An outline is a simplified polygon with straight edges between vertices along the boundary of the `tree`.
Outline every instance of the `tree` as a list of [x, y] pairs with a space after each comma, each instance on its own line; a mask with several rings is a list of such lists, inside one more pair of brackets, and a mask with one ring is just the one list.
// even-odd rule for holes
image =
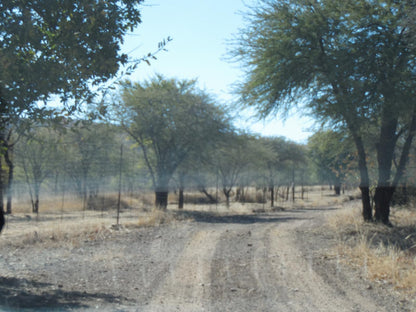
[[217, 146], [216, 150], [214, 154], [215, 156], [212, 160], [212, 166], [218, 174], [223, 193], [226, 199], [226, 206], [230, 207], [230, 198], [233, 187], [235, 187], [244, 170], [248, 168], [249, 165], [255, 164], [259, 165], [261, 157], [264, 155], [263, 150], [264, 146], [260, 147], [256, 138], [247, 134], [230, 133], [228, 137], [221, 145]]
[[45, 180], [51, 175], [55, 168], [57, 156], [57, 145], [59, 138], [50, 129], [44, 128], [40, 128], [36, 130], [36, 136], [33, 136], [33, 131], [27, 136], [21, 139], [16, 147], [16, 154], [18, 157], [18, 161], [23, 170], [29, 191], [32, 207], [32, 213], [39, 213], [39, 207], [41, 187]]
[[263, 143], [270, 149], [271, 155], [266, 158], [266, 168], [268, 184], [271, 200], [271, 206], [274, 207], [275, 186], [279, 181], [282, 182], [286, 179], [287, 184], [292, 186], [292, 199], [294, 199], [294, 189], [296, 172], [295, 168], [300, 169], [305, 168], [305, 152], [303, 146], [294, 142], [289, 141], [281, 137], [270, 137], [268, 138], [262, 138]]
[[139, 144], [152, 179], [153, 186], [155, 191], [155, 206], [160, 209], [167, 209], [169, 183], [175, 171], [187, 158], [208, 148], [215, 148], [213, 144], [218, 136], [229, 128], [228, 119], [223, 109], [216, 105], [209, 95], [197, 89], [195, 80], [186, 80], [166, 79], [161, 76], [157, 76], [151, 80], [133, 84], [127, 81], [123, 86], [121, 94], [122, 101], [116, 105], [122, 126], [131, 137]]
[[[235, 48], [231, 53], [236, 60], [242, 62], [247, 71], [246, 78], [237, 89], [243, 102], [256, 107], [263, 116], [278, 111], [286, 111], [296, 103], [300, 103], [318, 118], [337, 128], [341, 126], [348, 129], [357, 149], [364, 220], [373, 220], [369, 189], [370, 181], [367, 165], [367, 152], [365, 144], [366, 130], [370, 127], [377, 127], [378, 136], [376, 142], [377, 149], [378, 175], [375, 197], [375, 219], [389, 225], [390, 202], [396, 186], [404, 171], [416, 127], [416, 107], [413, 102], [415, 86], [415, 51], [410, 46], [407, 29], [404, 23], [409, 7], [408, 2], [388, 1], [348, 0], [342, 2], [326, 0], [321, 1], [291, 0], [280, 1], [272, 0], [262, 0], [259, 7], [253, 9], [248, 17], [249, 25], [241, 31], [235, 42]], [[393, 168], [395, 152], [400, 154], [397, 167]], [[397, 143], [401, 138], [406, 142], [399, 152]]]
[[116, 175], [117, 171], [116, 167], [109, 164], [116, 164], [120, 147], [116, 140], [116, 136], [117, 132], [114, 126], [100, 123], [92, 123], [85, 121], [77, 124], [70, 125], [70, 129], [67, 130], [66, 141], [60, 144], [60, 152], [65, 159], [63, 166], [66, 173], [76, 186], [77, 192], [83, 200], [84, 208], [95, 208], [95, 203], [104, 180]]
[[[92, 1], [82, 0], [77, 1], [65, 0], [59, 2], [38, 0], [33, 1], [19, 0], [4, 0], [0, 5], [0, 133], [3, 134], [5, 128], [23, 115], [37, 117], [49, 114], [47, 106], [38, 105], [40, 101], [46, 102], [54, 94], [59, 96], [63, 102], [69, 103], [68, 99], [75, 99], [73, 103], [78, 104], [83, 100], [89, 103], [94, 95], [91, 87], [114, 77], [121, 64], [127, 63], [127, 55], [120, 53], [120, 46], [127, 31], [131, 30], [141, 22], [138, 6], [143, 0]], [[0, 192], [0, 231], [3, 218], [3, 192]], [[74, 106], [68, 108], [69, 113], [73, 111]], [[4, 137], [0, 137], [0, 141], [4, 141]]]
[[308, 139], [308, 145], [309, 155], [316, 167], [318, 174], [322, 181], [326, 181], [334, 185], [334, 190], [336, 195], [340, 195], [341, 187], [345, 182], [346, 177], [351, 170], [356, 168], [354, 160], [355, 159], [353, 142], [345, 133], [328, 130], [326, 131], [320, 131], [316, 133]]

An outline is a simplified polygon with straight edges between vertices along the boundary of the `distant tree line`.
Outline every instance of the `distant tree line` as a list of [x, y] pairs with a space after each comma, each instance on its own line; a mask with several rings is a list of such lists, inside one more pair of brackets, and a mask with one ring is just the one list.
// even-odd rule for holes
[[[92, 121], [87, 119], [75, 119], [59, 118], [43, 123], [31, 123], [30, 127], [16, 127], [10, 139], [16, 143], [8, 150], [12, 166], [3, 166], [2, 175], [6, 178], [11, 172], [13, 177], [4, 186], [9, 195], [8, 213], [12, 213], [11, 201], [14, 185], [24, 186], [30, 196], [33, 212], [38, 214], [43, 188], [46, 194], [60, 195], [64, 192], [75, 194], [84, 202], [85, 209], [93, 208], [98, 197], [103, 194], [117, 189], [121, 161], [124, 191], [153, 190], [155, 194], [155, 206], [163, 210], [167, 209], [169, 191], [176, 190], [180, 193], [178, 207], [183, 208], [183, 194], [188, 188], [202, 193], [213, 203], [218, 199], [211, 193], [213, 188], [219, 187], [229, 206], [232, 194], [238, 189], [238, 200], [245, 201], [245, 188], [252, 186], [270, 190], [272, 199], [275, 188], [282, 185], [309, 184], [314, 182], [309, 178], [306, 146], [289, 141], [283, 138], [264, 138], [237, 130], [225, 107], [216, 104], [212, 97], [198, 89], [194, 81], [179, 81], [158, 76], [142, 84], [125, 83], [121, 91], [119, 99], [107, 106], [109, 120]], [[20, 120], [25, 125], [31, 121]], [[124, 151], [121, 159], [120, 148]]]

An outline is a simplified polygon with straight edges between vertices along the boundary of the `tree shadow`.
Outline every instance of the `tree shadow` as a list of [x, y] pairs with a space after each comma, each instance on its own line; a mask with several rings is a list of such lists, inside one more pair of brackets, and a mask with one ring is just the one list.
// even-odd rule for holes
[[180, 217], [193, 219], [194, 221], [204, 223], [228, 223], [243, 224], [266, 223], [285, 222], [293, 220], [303, 220], [304, 218], [281, 216], [277, 216], [276, 213], [271, 214], [267, 213], [257, 214], [241, 214], [223, 215], [215, 212], [197, 211], [189, 211], [185, 210], [177, 212]]
[[309, 211], [329, 211], [336, 210], [340, 209], [332, 206], [325, 207], [327, 206], [324, 207], [314, 207], [296, 208], [288, 210], [287, 211], [298, 213], [303, 213]]
[[404, 251], [412, 257], [416, 256], [416, 230], [414, 226], [409, 226], [397, 225], [393, 227], [387, 227], [383, 224], [368, 224], [367, 227], [367, 231], [364, 232], [365, 240], [374, 248], [378, 248], [379, 246], [383, 246], [386, 248], [393, 248], [399, 250]]
[[103, 293], [92, 293], [73, 291], [68, 291], [60, 288], [53, 284], [40, 282], [23, 278], [5, 277], [0, 277], [0, 310], [5, 311], [71, 311], [74, 309], [87, 309], [92, 307], [88, 305], [88, 301], [94, 301], [98, 300], [109, 303], [118, 303], [122, 300], [126, 300], [126, 298]]

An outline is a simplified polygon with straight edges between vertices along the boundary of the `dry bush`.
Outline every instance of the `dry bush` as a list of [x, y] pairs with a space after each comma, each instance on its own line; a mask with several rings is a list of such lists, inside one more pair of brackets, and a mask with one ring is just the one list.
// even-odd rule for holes
[[123, 220], [119, 225], [114, 224], [115, 222], [114, 216], [100, 217], [89, 217], [88, 215], [83, 218], [81, 214], [74, 218], [69, 218], [61, 220], [45, 218], [45, 221], [34, 221], [26, 224], [24, 228], [20, 226], [2, 233], [3, 243], [15, 247], [24, 247], [30, 245], [38, 245], [44, 248], [52, 247], [58, 245], [78, 246], [87, 241], [97, 241], [104, 240], [118, 233], [134, 228], [157, 226], [170, 223], [180, 218], [173, 212], [154, 209], [148, 212], [141, 212], [139, 217], [131, 217], [127, 220]]
[[146, 227], [157, 226], [170, 223], [176, 220], [175, 215], [175, 214], [169, 211], [165, 211], [153, 208], [152, 210], [141, 217], [139, 219], [137, 223], [133, 222], [129, 223], [128, 227]]
[[374, 281], [385, 284], [390, 284], [395, 288], [403, 291], [408, 294], [416, 294], [416, 209], [392, 209], [392, 213], [391, 220], [395, 227], [390, 228], [380, 224], [370, 223], [363, 222], [360, 210], [360, 203], [355, 202], [355, 205], [350, 205], [340, 211], [337, 215], [333, 216], [328, 219], [328, 224], [338, 235], [340, 242], [337, 248], [337, 252], [345, 262], [363, 270], [365, 276]]
[[40, 245], [45, 248], [60, 245], [78, 246], [86, 241], [105, 240], [111, 233], [111, 229], [107, 222], [97, 218], [98, 219], [80, 220], [76, 220], [57, 222], [56, 223], [40, 224], [31, 227], [18, 233], [14, 233], [7, 235], [7, 244], [16, 247], [24, 247], [28, 245]]
[[[187, 204], [192, 204], [196, 205], [203, 204], [212, 204], [212, 203], [209, 198], [205, 195], [201, 193], [197, 192], [199, 193], [186, 193], [184, 196], [184, 203]], [[215, 199], [215, 194], [214, 197]]]

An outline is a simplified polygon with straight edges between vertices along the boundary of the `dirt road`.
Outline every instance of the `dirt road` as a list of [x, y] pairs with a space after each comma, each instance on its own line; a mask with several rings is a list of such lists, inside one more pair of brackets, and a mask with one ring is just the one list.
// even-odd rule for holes
[[323, 311], [410, 311], [405, 302], [401, 302], [392, 295], [363, 279], [362, 272], [354, 272], [343, 265], [332, 249], [336, 241], [321, 228], [326, 215], [335, 211], [328, 209], [301, 209], [249, 215], [236, 215], [222, 216], [201, 212], [189, 213], [194, 221], [180, 221], [158, 227], [114, 232], [102, 239], [81, 242], [78, 246], [51, 246], [34, 245], [17, 249], [4, 243], [0, 260], [0, 310], [10, 311], [28, 308], [35, 310], [104, 311]]

